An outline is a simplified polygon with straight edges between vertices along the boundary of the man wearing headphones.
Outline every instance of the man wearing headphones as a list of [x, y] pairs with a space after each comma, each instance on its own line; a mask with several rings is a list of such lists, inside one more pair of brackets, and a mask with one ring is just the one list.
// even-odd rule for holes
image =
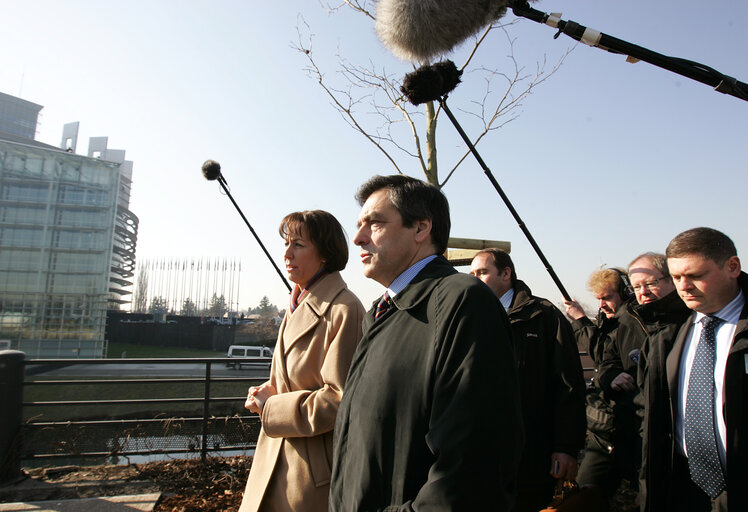
[[627, 303], [633, 302], [633, 293], [630, 287], [627, 274], [623, 271], [616, 268], [607, 268], [593, 272], [588, 279], [587, 286], [599, 301], [599, 309], [595, 323], [587, 317], [582, 307], [575, 301], [564, 301], [566, 313], [572, 320], [572, 325], [578, 345], [589, 354], [593, 364], [595, 374], [587, 389], [586, 402], [587, 424], [588, 429], [583, 458], [578, 473], [577, 480], [580, 485], [600, 487], [607, 502], [611, 499], [620, 485], [623, 473], [619, 457], [620, 448], [617, 438], [614, 404], [601, 388], [599, 382], [599, 367], [603, 360], [604, 351], [619, 325], [619, 315]]

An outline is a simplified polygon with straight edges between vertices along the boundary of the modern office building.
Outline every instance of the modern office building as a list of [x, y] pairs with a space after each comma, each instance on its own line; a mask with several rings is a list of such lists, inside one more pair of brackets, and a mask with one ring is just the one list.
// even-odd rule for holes
[[35, 139], [39, 113], [43, 107], [28, 101], [0, 92], [0, 132], [5, 132], [9, 134], [28, 139]]
[[0, 97], [0, 117], [6, 116], [4, 127], [15, 131], [0, 131], [0, 340], [32, 357], [57, 358], [102, 357], [106, 350], [104, 334], [107, 308], [117, 309], [130, 301], [137, 234], [138, 218], [128, 210], [132, 175], [132, 162], [126, 161], [124, 150], [108, 150], [106, 137], [91, 138], [87, 156], [76, 154], [78, 123], [65, 124], [60, 148], [45, 144], [25, 136], [36, 132], [36, 124], [29, 133], [26, 119], [36, 119], [41, 106], [11, 97], [12, 108], [2, 106], [7, 94]]

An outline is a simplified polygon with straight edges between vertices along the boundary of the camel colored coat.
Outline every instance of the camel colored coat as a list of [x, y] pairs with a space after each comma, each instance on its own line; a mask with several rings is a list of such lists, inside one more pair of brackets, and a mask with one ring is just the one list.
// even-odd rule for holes
[[267, 400], [261, 414], [262, 428], [239, 512], [270, 511], [298, 512], [305, 511], [327, 511], [332, 461], [332, 432], [345, 381], [354, 351], [362, 335], [362, 321], [365, 311], [360, 301], [347, 287], [339, 273], [335, 272], [324, 277], [313, 286], [293, 313], [287, 312], [280, 328], [268, 382], [279, 392]]

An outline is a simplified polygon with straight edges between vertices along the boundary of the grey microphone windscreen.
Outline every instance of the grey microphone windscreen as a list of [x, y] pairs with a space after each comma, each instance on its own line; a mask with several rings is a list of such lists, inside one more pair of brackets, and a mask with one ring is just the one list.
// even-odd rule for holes
[[511, 0], [380, 0], [376, 7], [376, 31], [383, 44], [398, 57], [405, 60], [424, 62], [448, 52], [481, 29], [504, 15]]

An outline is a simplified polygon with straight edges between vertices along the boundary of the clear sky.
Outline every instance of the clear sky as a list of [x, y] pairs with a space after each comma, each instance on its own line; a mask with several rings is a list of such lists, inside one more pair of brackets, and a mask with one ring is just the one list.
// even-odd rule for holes
[[[134, 165], [131, 208], [140, 219], [138, 259], [208, 257], [242, 258], [241, 307], [256, 306], [264, 294], [281, 308], [287, 304], [288, 292], [226, 197], [201, 177], [200, 166], [208, 158], [218, 159], [235, 198], [281, 267], [283, 246], [276, 229], [281, 218], [290, 211], [321, 208], [336, 215], [352, 238], [359, 209], [353, 198], [356, 187], [372, 175], [394, 172], [384, 155], [343, 121], [316, 83], [304, 74], [305, 58], [293, 48], [301, 15], [314, 33], [314, 52], [329, 80], [336, 80], [336, 51], [352, 62], [371, 62], [397, 77], [413, 68], [390, 55], [377, 40], [371, 21], [346, 9], [331, 15], [313, 0], [258, 3], [246, 0], [196, 1], [0, 0], [0, 91], [43, 105], [38, 140], [58, 146], [64, 122], [81, 121], [78, 153], [85, 153], [89, 136], [109, 136], [109, 148], [126, 150]], [[554, 29], [525, 20], [509, 28], [518, 62], [530, 72], [545, 58], [550, 65], [572, 47], [560, 70], [523, 102], [519, 117], [485, 140], [477, 147], [570, 293], [591, 307], [595, 301], [584, 286], [589, 273], [602, 265], [624, 266], [636, 255], [646, 250], [663, 251], [671, 237], [685, 229], [706, 224], [730, 234], [748, 265], [747, 190], [748, 103], [644, 62], [628, 64], [624, 57], [576, 43], [565, 35], [553, 40]], [[534, 6], [657, 52], [700, 62], [748, 83], [748, 33], [742, 23], [748, 16], [745, 0], [681, 1], [542, 0]], [[562, 297], [475, 160], [467, 159], [443, 189], [452, 206], [452, 236], [510, 240], [518, 275], [537, 293], [559, 304]], [[461, 106], [478, 99], [482, 81], [469, 73], [448, 101], [468, 133], [478, 130]], [[351, 245], [351, 260], [343, 275], [367, 307], [383, 290], [363, 277], [357, 249]], [[505, 35], [497, 32], [478, 53], [476, 64], [510, 70]], [[440, 163], [446, 169], [460, 153], [460, 140], [444, 115], [438, 131]], [[422, 178], [416, 162], [399, 159], [407, 173]], [[452, 56], [459, 64], [466, 51], [463, 47]]]

